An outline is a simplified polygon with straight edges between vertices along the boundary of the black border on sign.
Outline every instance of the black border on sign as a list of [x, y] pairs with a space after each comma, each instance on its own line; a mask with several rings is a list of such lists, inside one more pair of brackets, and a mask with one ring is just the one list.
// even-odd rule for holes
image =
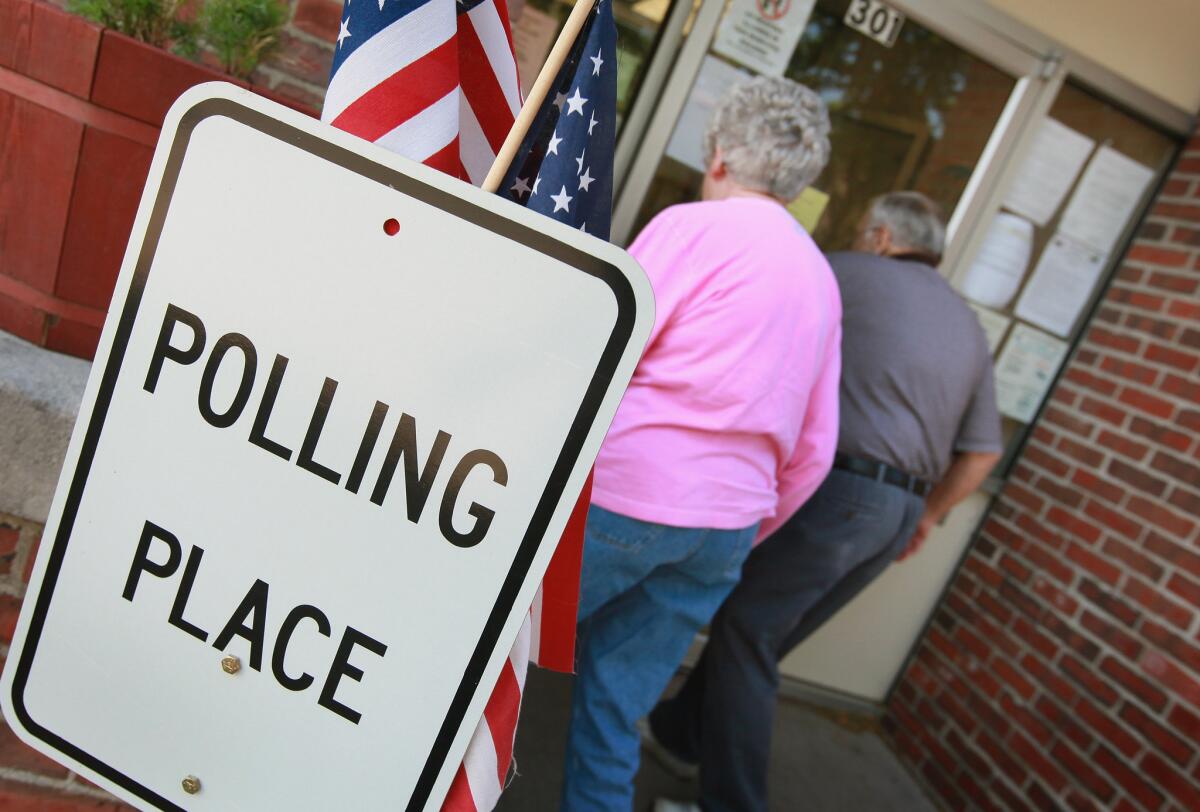
[[193, 130], [205, 119], [218, 116], [228, 118], [498, 234], [527, 245], [607, 284], [617, 303], [617, 319], [548, 480], [406, 807], [410, 812], [424, 808], [488, 662], [556, 508], [632, 334], [635, 318], [635, 297], [629, 282], [615, 266], [531, 228], [232, 100], [208, 98], [185, 112], [178, 124], [110, 350], [53, 542], [13, 681], [12, 703], [23, 727], [37, 738], [140, 798], [162, 809], [179, 810], [179, 806], [35, 722], [24, 704], [24, 692], [112, 398], [186, 150]]

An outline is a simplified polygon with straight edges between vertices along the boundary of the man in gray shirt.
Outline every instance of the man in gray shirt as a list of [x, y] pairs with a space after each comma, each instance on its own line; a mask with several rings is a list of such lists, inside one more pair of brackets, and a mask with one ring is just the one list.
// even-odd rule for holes
[[[741, 581], [712, 622], [709, 646], [677, 696], [656, 706], [644, 731], [646, 747], [672, 767], [699, 767], [704, 812], [766, 812], [767, 766], [780, 660], [896, 560], [914, 552], [952, 507], [979, 487], [999, 458], [1002, 443], [989, 348], [974, 313], [937, 272], [945, 231], [936, 205], [918, 193], [897, 191], [875, 199], [863, 219], [855, 251], [828, 256], [843, 297], [843, 329], [839, 443], [833, 471], [809, 501], [746, 559]], [[655, 812], [697, 808], [660, 799]]]

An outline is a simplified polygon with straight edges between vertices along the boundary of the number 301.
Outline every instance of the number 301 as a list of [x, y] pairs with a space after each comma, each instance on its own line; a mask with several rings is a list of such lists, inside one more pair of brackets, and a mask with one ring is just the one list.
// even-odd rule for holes
[[895, 43], [904, 21], [904, 15], [878, 0], [853, 0], [844, 18], [844, 23], [888, 47]]

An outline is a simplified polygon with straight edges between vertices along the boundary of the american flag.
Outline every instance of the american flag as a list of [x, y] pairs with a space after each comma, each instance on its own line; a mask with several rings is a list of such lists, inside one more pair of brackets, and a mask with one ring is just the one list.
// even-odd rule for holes
[[535, 210], [603, 239], [608, 239], [611, 219], [614, 152], [615, 148], [617, 75], [616, 30], [610, 0], [599, 0], [539, 114], [501, 186], [500, 193]]
[[[422, 163], [477, 184], [484, 179], [522, 104], [505, 0], [346, 0], [322, 120]], [[611, 215], [616, 90], [616, 33], [609, 0], [599, 0], [518, 155], [501, 190], [514, 200], [606, 239]], [[590, 493], [590, 478], [568, 523], [530, 612], [497, 682], [444, 803], [443, 811], [468, 812], [493, 809], [509, 774], [519, 709], [528, 663], [572, 673], [583, 533]]]
[[346, 0], [321, 120], [417, 161], [477, 184], [484, 178], [522, 105], [505, 0]]

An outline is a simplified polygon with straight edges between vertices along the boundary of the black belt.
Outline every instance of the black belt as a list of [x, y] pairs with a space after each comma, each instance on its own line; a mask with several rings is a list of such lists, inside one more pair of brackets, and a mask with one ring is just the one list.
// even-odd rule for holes
[[834, 459], [833, 468], [846, 471], [899, 487], [920, 497], [926, 496], [932, 488], [931, 483], [886, 464], [837, 452]]

